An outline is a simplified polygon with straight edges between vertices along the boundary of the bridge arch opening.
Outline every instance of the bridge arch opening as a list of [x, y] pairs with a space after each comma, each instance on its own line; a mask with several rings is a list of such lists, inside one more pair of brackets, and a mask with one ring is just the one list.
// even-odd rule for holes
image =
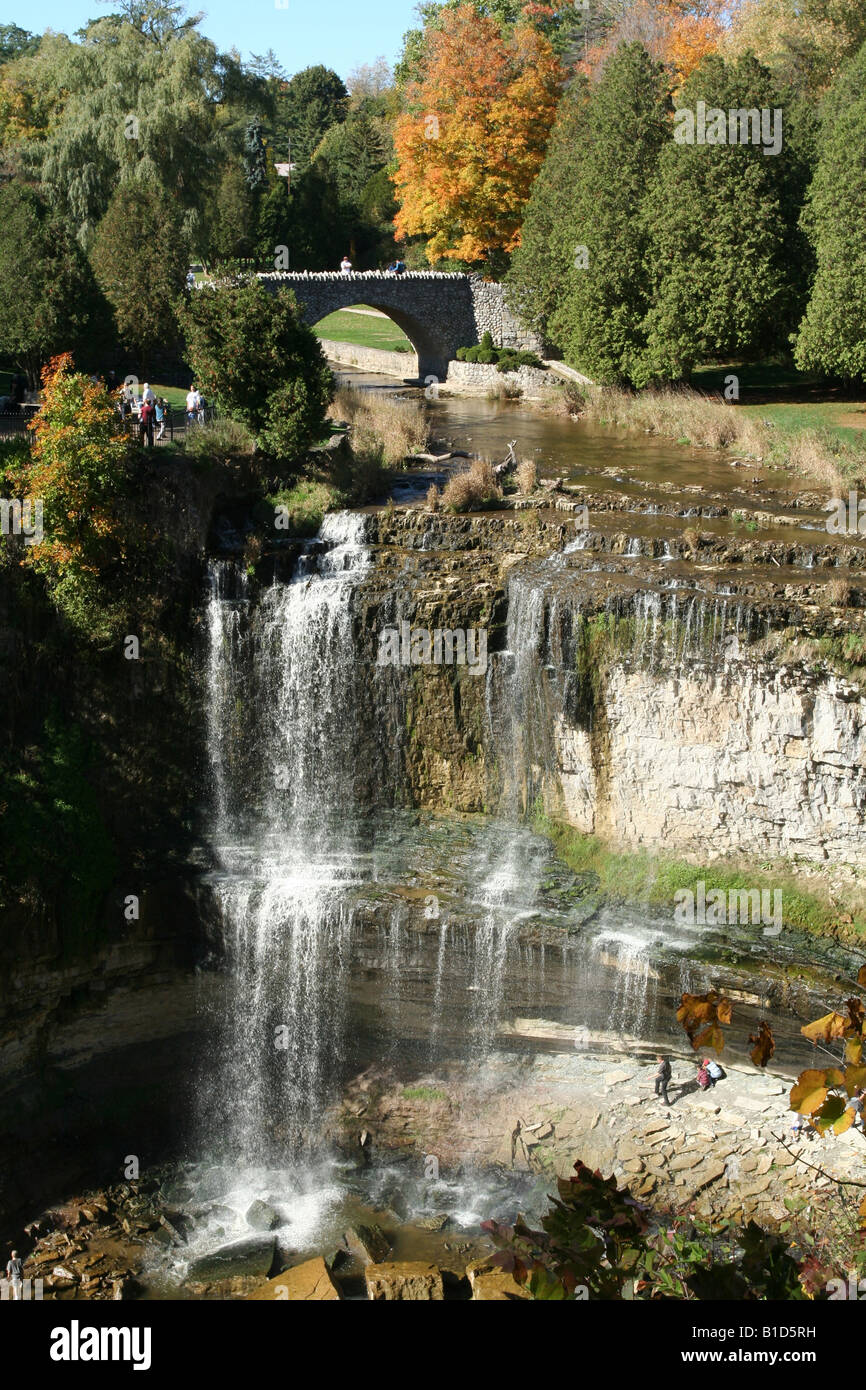
[[423, 328], [412, 316], [391, 306], [381, 307], [366, 299], [330, 312], [313, 324], [314, 331], [323, 342], [327, 356], [340, 365], [357, 366], [369, 371], [409, 378], [417, 378], [419, 371], [419, 339], [423, 353]]

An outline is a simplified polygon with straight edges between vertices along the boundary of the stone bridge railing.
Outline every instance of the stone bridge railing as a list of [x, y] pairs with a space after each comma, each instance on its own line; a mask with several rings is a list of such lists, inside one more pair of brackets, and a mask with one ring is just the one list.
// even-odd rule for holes
[[335, 311], [361, 303], [382, 310], [401, 328], [417, 352], [420, 377], [434, 376], [443, 381], [459, 347], [475, 344], [487, 330], [497, 345], [543, 351], [543, 344], [520, 324], [506, 303], [504, 286], [474, 275], [429, 271], [406, 272], [400, 276], [379, 271], [343, 273], [337, 272], [265, 272], [258, 277], [273, 293], [285, 288], [292, 289], [307, 322], [313, 325]]

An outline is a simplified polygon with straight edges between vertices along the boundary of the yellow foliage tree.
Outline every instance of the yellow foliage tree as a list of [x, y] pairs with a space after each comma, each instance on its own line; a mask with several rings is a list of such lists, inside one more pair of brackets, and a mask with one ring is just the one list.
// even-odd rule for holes
[[480, 265], [496, 253], [510, 253], [518, 245], [523, 212], [534, 179], [543, 160], [563, 78], [562, 67], [548, 40], [527, 21], [520, 22], [505, 37], [496, 21], [465, 4], [443, 15], [441, 27], [426, 33], [422, 80], [410, 84], [406, 92], [407, 110], [398, 118], [395, 134], [397, 168], [394, 178], [400, 207], [395, 221], [399, 239], [419, 235], [427, 236], [426, 255], [431, 264], [443, 257]]

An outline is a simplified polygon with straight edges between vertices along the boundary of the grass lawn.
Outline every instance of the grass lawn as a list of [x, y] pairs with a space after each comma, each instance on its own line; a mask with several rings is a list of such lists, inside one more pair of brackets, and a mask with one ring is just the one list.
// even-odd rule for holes
[[[320, 338], [384, 350], [413, 352], [412, 345], [393, 321], [388, 318], [356, 313], [349, 310], [340, 310], [321, 320], [313, 329]], [[366, 307], [359, 304], [358, 308]]]
[[861, 390], [846, 390], [817, 376], [799, 372], [789, 366], [732, 363], [701, 368], [693, 373], [690, 383], [695, 389], [711, 392], [723, 392], [726, 375], [735, 374], [739, 377], [740, 397], [739, 408], [757, 419], [770, 421], [784, 434], [827, 430], [848, 444], [863, 447], [866, 428], [866, 400]]
[[151, 388], [156, 396], [165, 398], [171, 407], [178, 408], [185, 408], [187, 391], [183, 388], [163, 385], [156, 383], [150, 383]]

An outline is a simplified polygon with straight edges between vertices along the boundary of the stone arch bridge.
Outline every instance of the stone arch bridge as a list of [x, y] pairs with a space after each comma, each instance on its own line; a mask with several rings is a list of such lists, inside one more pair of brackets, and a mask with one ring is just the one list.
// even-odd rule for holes
[[269, 290], [277, 292], [284, 288], [293, 290], [306, 322], [312, 326], [332, 312], [361, 303], [383, 311], [401, 328], [417, 353], [421, 379], [431, 374], [444, 381], [449, 363], [459, 347], [476, 344], [487, 330], [497, 345], [544, 352], [539, 339], [521, 325], [506, 304], [504, 285], [482, 280], [479, 276], [437, 272], [407, 272], [399, 276], [378, 271], [344, 274], [329, 272], [267, 272], [258, 276]]

